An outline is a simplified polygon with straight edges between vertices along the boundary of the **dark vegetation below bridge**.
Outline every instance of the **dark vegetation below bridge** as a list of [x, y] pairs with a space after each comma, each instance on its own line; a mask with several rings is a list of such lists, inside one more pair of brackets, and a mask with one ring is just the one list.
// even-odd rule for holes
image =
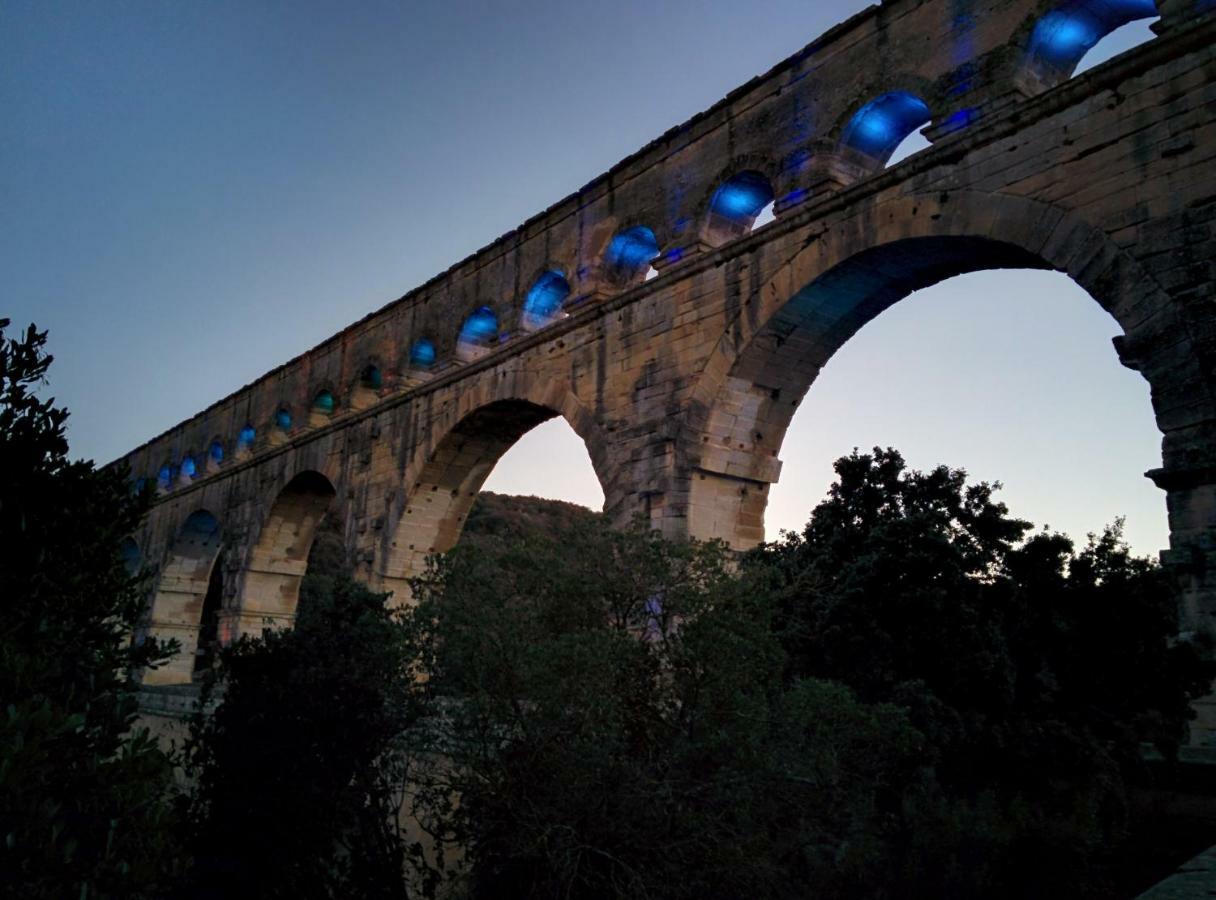
[[[31, 392], [48, 365], [39, 334], [0, 344], [0, 597], [6, 608], [0, 649], [0, 897], [701, 897], [944, 898], [1131, 897], [1212, 838], [1201, 795], [1190, 812], [1160, 807], [1178, 772], [1190, 700], [1206, 692], [1214, 672], [1201, 647], [1178, 640], [1175, 588], [1155, 563], [1130, 556], [1113, 527], [1081, 546], [1010, 516], [989, 485], [968, 483], [961, 470], [909, 471], [895, 450], [855, 453], [837, 461], [837, 481], [804, 530], [730, 563], [719, 544], [673, 544], [644, 529], [612, 531], [599, 516], [568, 504], [486, 495], [472, 513], [465, 540], [413, 584], [418, 605], [399, 611], [345, 575], [341, 540], [318, 542], [295, 627], [244, 640], [220, 652], [214, 682], [223, 689], [213, 716], [198, 718], [186, 752], [169, 755], [136, 727], [137, 671], [162, 661], [173, 648], [129, 639], [142, 617], [146, 575], [127, 573], [120, 543], [150, 504], [117, 473], [67, 461], [63, 412]], [[187, 767], [192, 789], [175, 792], [172, 765]], [[1150, 768], [1141, 753], [1147, 742], [1167, 761]]]

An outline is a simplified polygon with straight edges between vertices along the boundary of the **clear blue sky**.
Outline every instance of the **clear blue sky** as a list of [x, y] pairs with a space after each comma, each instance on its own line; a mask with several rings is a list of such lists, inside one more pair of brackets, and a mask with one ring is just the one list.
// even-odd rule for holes
[[[865, 5], [798, 0], [670, 2], [337, 2], [79, 3], [5, 0], [0, 18], [0, 314], [50, 329], [55, 356], [50, 389], [70, 410], [73, 453], [106, 462], [301, 352], [506, 232]], [[769, 530], [798, 527], [831, 480], [830, 460], [856, 446], [895, 444], [919, 467], [945, 461], [1004, 483], [1013, 511], [1080, 536], [1125, 513], [1133, 546], [1150, 553], [1166, 545], [1164, 498], [1140, 473], [1159, 464], [1159, 443], [1143, 381], [1119, 367], [1109, 342], [1116, 325], [1063, 275], [998, 273], [956, 279], [901, 303], [867, 327], [830, 362], [799, 413], [783, 451], [785, 474], [773, 493]], [[585, 454], [565, 425], [542, 426], [505, 457], [487, 487], [599, 504], [601, 498]], [[1138, 23], [1094, 51], [1097, 59], [1148, 35]]]

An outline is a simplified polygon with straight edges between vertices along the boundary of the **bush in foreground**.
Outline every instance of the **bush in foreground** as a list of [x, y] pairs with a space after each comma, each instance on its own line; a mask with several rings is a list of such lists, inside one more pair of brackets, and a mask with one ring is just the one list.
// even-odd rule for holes
[[64, 428], [68, 413], [35, 393], [53, 359], [45, 353], [46, 334], [31, 327], [18, 338], [4, 339], [8, 321], [0, 319], [0, 598], [4, 623], [0, 631], [0, 895], [25, 898], [139, 898], [159, 895], [181, 862], [171, 805], [172, 763], [144, 730], [134, 730], [137, 708], [133, 672], [167, 659], [174, 648], [130, 641], [143, 614], [146, 580], [127, 571], [121, 544], [134, 531], [151, 502], [147, 494], [134, 495], [124, 472], [69, 460]]

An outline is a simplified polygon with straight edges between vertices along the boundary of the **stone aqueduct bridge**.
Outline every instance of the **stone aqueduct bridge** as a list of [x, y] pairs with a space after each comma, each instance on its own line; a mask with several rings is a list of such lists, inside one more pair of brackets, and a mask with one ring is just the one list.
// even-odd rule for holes
[[[134, 475], [159, 480], [159, 501], [130, 549], [159, 572], [149, 615], [153, 631], [180, 639], [188, 652], [146, 681], [189, 682], [210, 581], [222, 640], [292, 618], [314, 531], [326, 511], [342, 519], [348, 552], [362, 578], [403, 594], [427, 554], [452, 547], [478, 489], [498, 459], [526, 430], [561, 415], [586, 444], [613, 520], [641, 515], [669, 535], [724, 539], [740, 549], [762, 540], [766, 498], [780, 471], [779, 451], [792, 415], [822, 366], [864, 323], [913, 291], [966, 271], [1024, 267], [1060, 270], [1078, 282], [1123, 328], [1114, 345], [1120, 360], [1147, 378], [1163, 443], [1163, 466], [1149, 475], [1166, 493], [1172, 538], [1163, 558], [1184, 585], [1186, 629], [1213, 628], [1216, 607], [1216, 0], [893, 0], [856, 16], [538, 216], [409, 294], [127, 455]], [[1122, 23], [1155, 15], [1157, 38], [1075, 79], [1069, 76], [1088, 46]], [[920, 127], [934, 146], [889, 169], [885, 163], [903, 136]], [[772, 197], [777, 219], [752, 233], [755, 213]]]

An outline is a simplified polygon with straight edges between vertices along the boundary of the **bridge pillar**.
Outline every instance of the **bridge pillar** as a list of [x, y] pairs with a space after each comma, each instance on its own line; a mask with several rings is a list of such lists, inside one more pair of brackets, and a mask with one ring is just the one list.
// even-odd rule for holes
[[765, 539], [764, 512], [767, 504], [769, 483], [698, 468], [691, 473], [691, 485], [687, 514], [687, 536], [700, 540], [721, 540], [733, 549], [742, 551], [755, 547]]
[[200, 636], [200, 622], [206, 590], [207, 579], [199, 579], [165, 574], [157, 586], [153, 618], [147, 630], [147, 635], [164, 642], [175, 639], [182, 649], [165, 664], [146, 671], [141, 682], [148, 685], [191, 684]]
[[294, 622], [299, 590], [307, 565], [305, 560], [283, 560], [245, 571], [235, 606], [222, 611], [219, 616], [218, 631], [220, 643], [224, 645], [237, 641], [244, 635], [258, 636], [266, 628], [274, 629], [290, 627]]
[[737, 440], [744, 432], [750, 438], [755, 426], [755, 410], [740, 408], [734, 417], [720, 416], [711, 423], [698, 459], [687, 474], [688, 498], [686, 517], [686, 536], [700, 540], [720, 539], [736, 550], [749, 550], [765, 540], [764, 513], [767, 505], [770, 485], [777, 482], [781, 468], [781, 461], [761, 444]]
[[[1187, 430], [1185, 442], [1176, 434], [1167, 435], [1166, 467], [1149, 472], [1148, 476], [1167, 493], [1170, 530], [1170, 548], [1161, 554], [1161, 562], [1174, 576], [1181, 589], [1180, 630], [1183, 636], [1205, 636], [1216, 641], [1216, 421]], [[1216, 693], [1215, 689], [1212, 694], [1194, 704], [1197, 716], [1192, 725], [1192, 745], [1216, 747]], [[1187, 451], [1178, 449], [1179, 443], [1185, 443]]]

